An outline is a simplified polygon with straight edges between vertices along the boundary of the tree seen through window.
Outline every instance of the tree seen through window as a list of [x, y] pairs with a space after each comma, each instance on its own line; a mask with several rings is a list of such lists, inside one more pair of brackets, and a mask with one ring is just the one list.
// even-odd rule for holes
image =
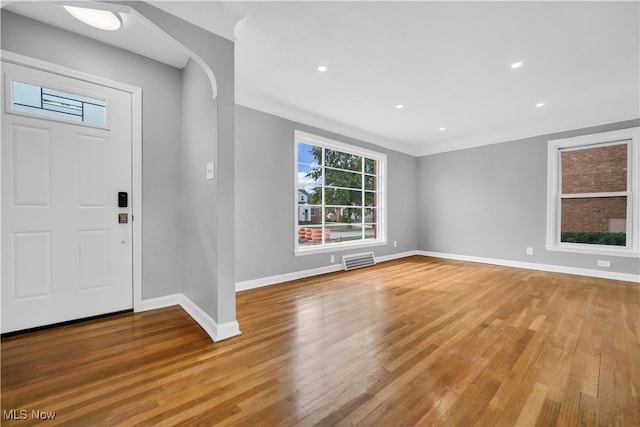
[[303, 212], [308, 208], [313, 208], [317, 215], [298, 215], [298, 247], [320, 246], [378, 239], [379, 228], [379, 160], [362, 155], [321, 145], [310, 144], [299, 141], [297, 145], [298, 169], [298, 191], [308, 193], [308, 207], [303, 203], [298, 202], [298, 211]]

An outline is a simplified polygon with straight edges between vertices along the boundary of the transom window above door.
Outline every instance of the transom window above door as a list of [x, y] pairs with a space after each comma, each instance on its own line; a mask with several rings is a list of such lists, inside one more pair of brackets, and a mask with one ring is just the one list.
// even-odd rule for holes
[[107, 100], [87, 96], [10, 78], [11, 99], [8, 111], [19, 114], [42, 116], [52, 120], [67, 121], [92, 126], [107, 127], [108, 121]]

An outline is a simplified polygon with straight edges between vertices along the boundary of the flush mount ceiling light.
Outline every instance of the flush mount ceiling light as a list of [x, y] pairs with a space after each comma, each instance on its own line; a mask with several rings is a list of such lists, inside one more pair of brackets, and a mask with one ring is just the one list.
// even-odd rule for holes
[[513, 63], [510, 65], [510, 68], [515, 69], [520, 68], [523, 64], [523, 62], [522, 61], [518, 61]]
[[118, 30], [121, 26], [121, 21], [119, 17], [111, 11], [70, 6], [63, 6], [67, 12], [80, 21], [95, 28], [111, 31]]
[[399, 104], [394, 107], [397, 109], [403, 109], [404, 107], [404, 105], [403, 104]]
[[537, 103], [535, 106], [536, 108], [540, 108], [544, 106], [546, 104], [543, 102], [539, 102], [541, 103]]
[[445, 127], [441, 127], [440, 126], [439, 131], [444, 131], [447, 129]]
[[324, 65], [321, 65], [317, 67], [317, 70], [321, 72], [324, 72], [328, 70], [328, 67]]

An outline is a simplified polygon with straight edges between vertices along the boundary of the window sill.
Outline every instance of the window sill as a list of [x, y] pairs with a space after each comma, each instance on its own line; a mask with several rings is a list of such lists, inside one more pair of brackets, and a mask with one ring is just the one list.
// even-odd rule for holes
[[386, 245], [388, 242], [385, 240], [377, 240], [373, 242], [359, 243], [340, 243], [332, 244], [320, 247], [299, 248], [293, 251], [295, 256], [303, 256], [310, 255], [333, 252], [337, 252], [347, 250], [358, 248], [364, 248], [369, 247]]
[[559, 245], [547, 245], [545, 249], [548, 251], [574, 253], [619, 257], [634, 258], [640, 258], [640, 251], [628, 248], [620, 249], [612, 247], [599, 245], [566, 244]]

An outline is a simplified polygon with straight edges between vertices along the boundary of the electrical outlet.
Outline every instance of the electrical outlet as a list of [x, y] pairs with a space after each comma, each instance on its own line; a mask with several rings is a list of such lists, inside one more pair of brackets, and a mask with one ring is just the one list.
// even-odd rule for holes
[[331, 264], [335, 263], [335, 255], [331, 255], [330, 258], [330, 262]]
[[528, 256], [532, 256], [533, 254], [533, 248], [531, 247], [527, 247], [526, 249], [526, 253]]
[[393, 242], [393, 246], [396, 247], [397, 247], [397, 242], [395, 239]]
[[598, 260], [597, 262], [597, 266], [600, 267], [610, 268], [611, 266], [611, 261], [603, 260]]

